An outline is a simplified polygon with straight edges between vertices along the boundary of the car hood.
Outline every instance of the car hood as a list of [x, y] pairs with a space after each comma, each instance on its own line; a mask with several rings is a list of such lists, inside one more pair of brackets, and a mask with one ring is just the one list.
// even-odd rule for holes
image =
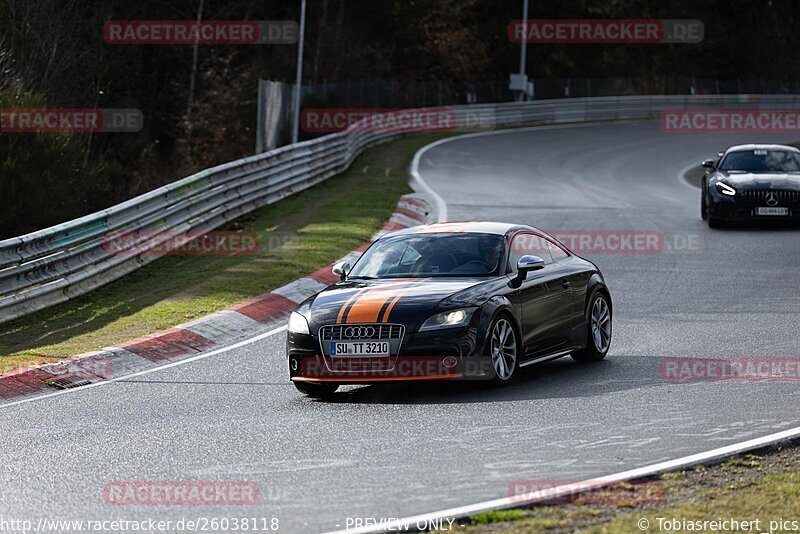
[[[313, 332], [323, 325], [342, 323], [350, 324], [363, 323], [402, 323], [408, 328], [414, 330], [428, 317], [437, 311], [437, 307], [444, 299], [456, 306], [464, 304], [463, 299], [453, 298], [458, 294], [480, 285], [487, 280], [480, 278], [447, 278], [433, 279], [418, 279], [348, 280], [330, 286], [302, 305], [299, 310], [307, 316]], [[468, 299], [473, 306], [480, 303]]]
[[761, 189], [772, 189], [793, 190], [800, 191], [800, 174], [782, 173], [729, 173], [721, 171], [717, 174], [717, 178], [736, 189], [742, 190]]

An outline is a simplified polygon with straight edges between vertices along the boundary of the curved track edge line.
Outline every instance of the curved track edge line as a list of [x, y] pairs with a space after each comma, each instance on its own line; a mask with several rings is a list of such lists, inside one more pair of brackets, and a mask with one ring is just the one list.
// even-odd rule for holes
[[416, 530], [417, 523], [424, 524], [433, 520], [450, 519], [460, 519], [484, 512], [514, 508], [550, 501], [559, 497], [583, 493], [622, 482], [649, 477], [701, 464], [713, 464], [732, 456], [753, 450], [797, 439], [800, 435], [800, 426], [791, 429], [719, 448], [604, 476], [534, 492], [529, 497], [515, 496], [503, 497], [467, 505], [401, 518], [373, 527], [353, 528], [345, 530], [332, 531], [328, 534], [361, 534], [403, 531], [404, 525], [411, 525], [406, 531]]

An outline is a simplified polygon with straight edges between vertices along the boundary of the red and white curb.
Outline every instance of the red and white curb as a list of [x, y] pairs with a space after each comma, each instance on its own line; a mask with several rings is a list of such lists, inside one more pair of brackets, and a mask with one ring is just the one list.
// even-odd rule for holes
[[[181, 325], [112, 347], [73, 356], [54, 363], [27, 367], [0, 375], [0, 399], [18, 399], [43, 395], [53, 392], [54, 388], [67, 389], [115, 379], [190, 358], [268, 329], [282, 323], [299, 303], [338, 280], [331, 272], [332, 264], [315, 272], [272, 291], [247, 300], [229, 308]], [[372, 239], [373, 241], [387, 232], [432, 222], [434, 218], [432, 206], [421, 194], [403, 195], [390, 219]], [[347, 260], [353, 263], [369, 247], [368, 243], [337, 261]]]

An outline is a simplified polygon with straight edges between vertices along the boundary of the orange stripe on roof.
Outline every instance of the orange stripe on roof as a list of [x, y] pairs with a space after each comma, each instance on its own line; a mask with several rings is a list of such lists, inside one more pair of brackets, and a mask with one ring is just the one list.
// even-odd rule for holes
[[420, 230], [419, 229], [419, 233], [452, 233], [465, 232], [469, 223], [442, 223], [430, 225]]

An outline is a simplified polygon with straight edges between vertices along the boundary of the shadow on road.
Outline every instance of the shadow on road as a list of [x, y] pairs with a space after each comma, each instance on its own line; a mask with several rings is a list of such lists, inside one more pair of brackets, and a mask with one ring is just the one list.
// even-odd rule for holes
[[519, 400], [588, 397], [600, 396], [615, 392], [646, 387], [673, 386], [682, 385], [666, 381], [659, 376], [659, 357], [615, 355], [601, 362], [589, 364], [579, 364], [565, 358], [529, 368], [520, 369], [513, 383], [504, 387], [493, 387], [485, 381], [457, 382], [401, 383], [364, 386], [343, 390], [326, 399], [317, 402], [364, 404], [434, 404], [504, 402]]

